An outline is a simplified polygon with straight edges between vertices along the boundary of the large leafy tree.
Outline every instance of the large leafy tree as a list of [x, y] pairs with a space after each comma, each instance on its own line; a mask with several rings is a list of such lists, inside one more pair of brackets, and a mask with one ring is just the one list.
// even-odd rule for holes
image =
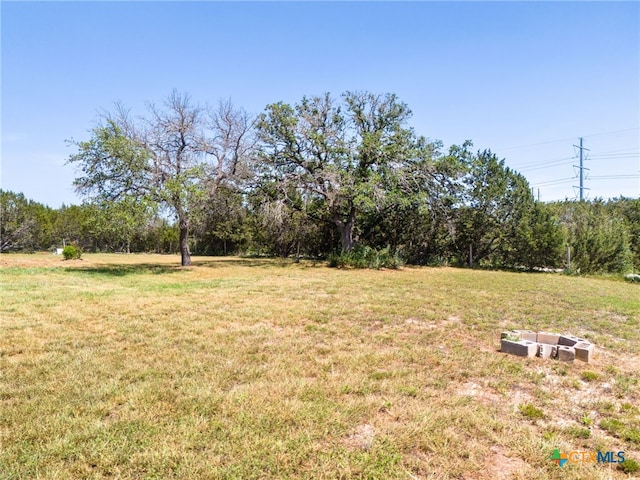
[[504, 252], [510, 248], [510, 242], [515, 236], [526, 214], [535, 204], [527, 181], [523, 176], [505, 166], [503, 161], [489, 150], [480, 151], [473, 155], [469, 150], [471, 144], [467, 143], [457, 154], [467, 162], [468, 172], [464, 179], [463, 206], [459, 209], [455, 240], [460, 258], [468, 258], [470, 264], [486, 259], [498, 263], [504, 263]]
[[53, 225], [55, 213], [51, 208], [28, 199], [21, 193], [16, 193], [9, 191], [0, 190], [0, 252], [23, 250], [29, 251], [51, 247], [54, 241], [53, 236]]
[[63, 205], [56, 212], [53, 229], [56, 245], [60, 246], [66, 243], [75, 243], [84, 249], [94, 248], [96, 239], [91, 230], [91, 224], [93, 217], [93, 213], [92, 208], [88, 205]]
[[466, 163], [456, 155], [458, 147], [453, 146], [448, 154], [440, 154], [441, 142], [429, 143], [429, 151], [418, 164], [411, 162], [399, 175], [397, 184], [391, 186], [386, 208], [368, 212], [363, 235], [369, 239], [368, 243], [378, 247], [390, 246], [393, 252], [400, 252], [403, 258], [410, 263], [425, 263], [447, 260], [451, 253], [452, 237], [455, 231], [454, 210], [459, 205], [462, 188], [461, 180], [466, 171]]
[[237, 253], [245, 245], [249, 238], [249, 223], [247, 219], [248, 211], [245, 205], [244, 196], [240, 190], [222, 184], [217, 190], [215, 195], [203, 204], [203, 209], [198, 213], [194, 228], [194, 236], [196, 240], [196, 251], [200, 254], [216, 255], [232, 253]]
[[563, 265], [566, 242], [567, 241], [565, 231], [562, 227], [558, 218], [548, 204], [537, 202], [533, 204], [525, 205], [520, 220], [512, 230], [507, 241], [503, 245], [501, 252], [505, 263], [514, 266], [523, 266], [528, 268], [541, 267], [555, 268]]
[[332, 224], [339, 233], [342, 251], [347, 252], [352, 248], [363, 213], [374, 211], [381, 212], [397, 204], [404, 191], [420, 187], [425, 173], [429, 171], [433, 146], [415, 135], [406, 125], [411, 113], [407, 105], [400, 102], [394, 94], [378, 95], [366, 92], [346, 92], [339, 101], [328, 95], [305, 98], [294, 106], [283, 103], [271, 104], [259, 118], [258, 123], [263, 170], [263, 183], [270, 184], [287, 204], [318, 221]]
[[91, 203], [86, 205], [90, 212], [90, 216], [86, 221], [86, 226], [94, 240], [94, 247], [111, 251], [122, 251], [130, 254], [135, 239], [144, 237], [147, 226], [152, 222], [155, 213], [148, 203], [127, 196], [116, 201], [110, 202]]
[[200, 210], [203, 202], [215, 195], [223, 182], [233, 183], [246, 170], [244, 166], [252, 147], [251, 135], [252, 125], [251, 119], [244, 111], [235, 109], [229, 102], [221, 102], [217, 108], [206, 108], [192, 103], [188, 95], [173, 91], [161, 106], [150, 104], [145, 115], [134, 119], [125, 108], [118, 107], [115, 112], [104, 114], [100, 125], [93, 129], [90, 141], [72, 142], [79, 151], [70, 157], [70, 162], [79, 166], [81, 173], [74, 183], [79, 192], [95, 200], [121, 200], [127, 197], [154, 203], [174, 214], [179, 230], [179, 238], [182, 266], [190, 265], [189, 230], [193, 216]]

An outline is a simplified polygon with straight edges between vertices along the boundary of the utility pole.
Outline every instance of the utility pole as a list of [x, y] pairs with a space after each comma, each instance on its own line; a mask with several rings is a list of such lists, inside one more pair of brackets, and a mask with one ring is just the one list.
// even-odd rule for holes
[[579, 188], [579, 197], [580, 201], [584, 201], [584, 189], [585, 191], [584, 182], [584, 170], [590, 170], [583, 166], [585, 158], [584, 159], [583, 151], [588, 151], [590, 150], [583, 147], [583, 137], [579, 137], [579, 145], [572, 145], [579, 149], [579, 167], [574, 164], [574, 168], [579, 168], [579, 187], [573, 187], [575, 188]]

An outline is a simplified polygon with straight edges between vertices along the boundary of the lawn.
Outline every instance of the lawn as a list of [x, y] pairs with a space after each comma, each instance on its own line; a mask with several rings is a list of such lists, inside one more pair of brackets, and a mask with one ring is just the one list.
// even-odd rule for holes
[[[68, 262], [49, 254], [20, 255], [0, 255], [0, 479], [156, 478], [177, 479], [379, 478], [384, 479], [586, 479], [633, 478], [634, 462], [640, 462], [640, 286], [612, 279], [444, 268], [408, 268], [382, 271], [331, 269], [320, 263], [265, 259], [194, 257], [194, 266], [182, 269], [176, 256], [95, 254]], [[513, 357], [498, 352], [501, 331], [512, 327], [582, 335], [596, 344], [596, 358], [591, 364]], [[627, 462], [620, 464], [569, 463], [562, 468], [549, 459], [555, 448], [562, 452], [623, 451]]]

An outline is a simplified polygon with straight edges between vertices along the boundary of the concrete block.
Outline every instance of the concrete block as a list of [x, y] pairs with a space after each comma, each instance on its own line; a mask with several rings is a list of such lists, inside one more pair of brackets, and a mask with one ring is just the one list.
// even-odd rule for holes
[[542, 358], [555, 358], [557, 355], [557, 351], [558, 347], [556, 345], [544, 344], [538, 344], [538, 356]]
[[573, 335], [560, 335], [560, 338], [558, 344], [560, 345], [573, 346], [577, 343], [582, 342], [591, 343], [587, 340]]
[[575, 358], [588, 363], [592, 360], [595, 350], [595, 346], [589, 342], [579, 342], [574, 345], [575, 353]]
[[514, 341], [503, 339], [501, 341], [501, 352], [508, 353], [519, 356], [528, 357], [534, 357], [537, 353], [537, 345], [535, 342], [526, 340]]
[[560, 345], [556, 348], [558, 348], [558, 360], [560, 361], [573, 362], [575, 358], [575, 350], [572, 346]]
[[579, 339], [579, 338], [572, 335], [560, 335], [558, 342], [559, 345], [568, 346], [572, 347], [582, 339]]
[[538, 332], [537, 335], [537, 340], [536, 338], [537, 343], [552, 345], [557, 345], [560, 338], [560, 334], [557, 334], [545, 332]]
[[513, 330], [512, 332], [516, 334], [520, 337], [521, 340], [531, 341], [532, 342], [536, 342], [536, 339], [537, 335], [535, 332], [528, 330]]

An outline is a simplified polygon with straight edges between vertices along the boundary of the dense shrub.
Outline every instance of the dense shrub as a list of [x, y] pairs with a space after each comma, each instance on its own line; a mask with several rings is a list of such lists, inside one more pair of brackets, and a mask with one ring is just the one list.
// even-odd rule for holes
[[65, 260], [76, 259], [80, 259], [82, 254], [82, 252], [79, 246], [75, 245], [68, 245], [66, 246], [65, 246], [62, 253], [64, 257]]
[[630, 246], [629, 232], [623, 220], [614, 213], [607, 211], [604, 204], [598, 200], [591, 204], [581, 203], [576, 205], [573, 214], [572, 222], [569, 226], [569, 239], [572, 251], [572, 262], [573, 266], [580, 269], [581, 273], [600, 273], [629, 272], [633, 266], [633, 258]]
[[397, 253], [391, 253], [389, 247], [379, 250], [366, 246], [356, 246], [349, 252], [338, 255], [330, 255], [328, 259], [328, 265], [331, 267], [342, 267], [365, 268], [375, 269], [388, 268], [399, 268], [403, 263], [400, 257]]

